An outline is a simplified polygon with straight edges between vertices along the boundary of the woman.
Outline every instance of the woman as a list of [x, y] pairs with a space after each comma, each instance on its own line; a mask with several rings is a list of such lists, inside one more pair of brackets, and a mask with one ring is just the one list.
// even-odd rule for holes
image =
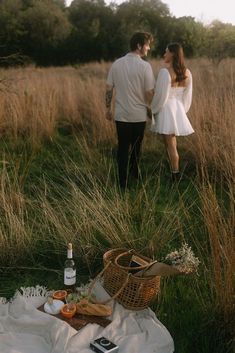
[[154, 96], [151, 105], [152, 112], [154, 116], [154, 122], [151, 129], [152, 131], [163, 135], [165, 146], [169, 157], [173, 179], [174, 180], [179, 178], [179, 157], [177, 149], [177, 143], [176, 136], [185, 136], [193, 133], [194, 131], [186, 114], [191, 106], [192, 96], [192, 76], [190, 71], [185, 67], [183, 50], [181, 45], [177, 43], [172, 43], [167, 46], [164, 56], [164, 60], [166, 67], [160, 70], [156, 82]]

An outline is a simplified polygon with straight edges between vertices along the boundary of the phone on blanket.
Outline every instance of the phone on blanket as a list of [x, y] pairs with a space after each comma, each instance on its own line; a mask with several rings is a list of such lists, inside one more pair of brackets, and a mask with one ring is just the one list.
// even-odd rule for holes
[[90, 343], [90, 347], [94, 352], [99, 353], [117, 353], [119, 349], [120, 348], [108, 339], [104, 337], [101, 337], [97, 339], [93, 341], [95, 342]]

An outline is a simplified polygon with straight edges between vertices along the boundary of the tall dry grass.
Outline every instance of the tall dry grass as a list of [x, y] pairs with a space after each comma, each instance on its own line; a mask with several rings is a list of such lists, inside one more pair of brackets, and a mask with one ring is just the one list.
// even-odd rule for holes
[[0, 215], [1, 219], [0, 224], [0, 262], [9, 266], [17, 262], [26, 256], [31, 257], [31, 251], [33, 247], [33, 236], [34, 222], [28, 215], [28, 198], [23, 194], [19, 184], [19, 180], [16, 172], [11, 178], [8, 172], [5, 164], [3, 162], [3, 167], [1, 171], [0, 180]]
[[205, 226], [208, 234], [209, 244], [209, 252], [206, 257], [211, 261], [207, 263], [207, 267], [209, 267], [211, 276], [211, 287], [214, 298], [215, 305], [222, 311], [225, 319], [228, 320], [232, 318], [232, 312], [234, 318], [235, 310], [235, 294], [234, 290], [235, 280], [235, 275], [234, 271], [235, 263], [235, 211], [234, 207], [235, 203], [234, 184], [230, 183], [227, 191], [228, 205], [225, 206], [219, 202], [216, 193], [211, 184], [203, 185], [203, 186], [200, 190], [203, 217]]
[[108, 65], [106, 64], [93, 64], [89, 70], [86, 66], [76, 68], [68, 67], [63, 69], [59, 68], [40, 69], [34, 68], [0, 70], [0, 90], [2, 94], [0, 96], [0, 132], [9, 134], [16, 138], [20, 135], [24, 135], [30, 139], [33, 145], [37, 145], [44, 138], [53, 138], [57, 126], [65, 124], [75, 128], [84, 133], [94, 144], [98, 141], [112, 136], [112, 126], [105, 121], [103, 100], [105, 88], [105, 83], [104, 79]]
[[[42, 69], [36, 68], [0, 70], [0, 131], [11, 134], [16, 138], [21, 134], [28, 136], [33, 144], [38, 144], [44, 137], [52, 139], [57, 126], [65, 124], [82, 132], [91, 143], [95, 144], [101, 141], [114, 141], [115, 137], [113, 125], [104, 119], [104, 102], [105, 80], [110, 63], [94, 63], [79, 67], [53, 68]], [[182, 144], [199, 166], [210, 166], [226, 173], [231, 176], [235, 171], [235, 126], [234, 122], [235, 100], [235, 73], [235, 60], [224, 60], [217, 66], [205, 59], [197, 59], [186, 62], [192, 72], [194, 84], [193, 101], [189, 116], [195, 131], [195, 135], [183, 139]], [[162, 65], [160, 61], [151, 61], [155, 75]]]
[[218, 67], [209, 62], [204, 60], [193, 61], [191, 66], [194, 78], [194, 90], [193, 103], [189, 115], [196, 132], [189, 147], [198, 165], [203, 169], [216, 169], [220, 171], [230, 178], [234, 180], [235, 170], [235, 126], [234, 122], [235, 104], [235, 64], [234, 60], [225, 60]]

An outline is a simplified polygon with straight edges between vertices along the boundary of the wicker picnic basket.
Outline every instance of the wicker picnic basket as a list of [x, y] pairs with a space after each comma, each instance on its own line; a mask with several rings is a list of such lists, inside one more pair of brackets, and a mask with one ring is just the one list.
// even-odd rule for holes
[[132, 256], [136, 255], [149, 264], [138, 267], [138, 271], [144, 269], [152, 264], [152, 260], [137, 253], [133, 250], [129, 250], [121, 248], [118, 248], [107, 251], [103, 256], [103, 260], [105, 270], [103, 275], [104, 281], [104, 287], [106, 291], [127, 309], [136, 310], [141, 310], [149, 306], [150, 302], [156, 297], [160, 289], [160, 276], [138, 277], [130, 272], [133, 268], [129, 266]]

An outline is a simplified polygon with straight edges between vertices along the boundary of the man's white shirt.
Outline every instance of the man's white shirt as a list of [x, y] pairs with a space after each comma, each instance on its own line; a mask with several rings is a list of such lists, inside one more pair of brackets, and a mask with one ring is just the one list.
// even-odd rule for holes
[[145, 92], [154, 89], [155, 81], [151, 65], [142, 59], [138, 54], [133, 53], [129, 53], [124, 56], [116, 60], [112, 65], [109, 71], [107, 79], [107, 84], [115, 88], [115, 112], [114, 116], [116, 121], [127, 122], [142, 122], [147, 120], [147, 107], [145, 97]]

